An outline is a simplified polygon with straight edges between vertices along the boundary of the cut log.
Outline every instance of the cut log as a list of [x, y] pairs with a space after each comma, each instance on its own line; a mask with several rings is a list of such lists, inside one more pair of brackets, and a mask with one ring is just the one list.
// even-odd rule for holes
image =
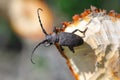
[[[120, 80], [120, 14], [119, 14], [114, 11], [113, 10], [107, 13], [106, 10], [100, 9], [95, 8], [97, 7], [91, 6], [91, 8], [86, 10], [82, 13], [79, 15], [75, 15], [72, 22], [63, 22], [64, 32], [67, 32], [71, 33], [76, 29], [83, 31], [87, 28], [88, 28], [85, 34], [84, 42], [85, 43], [79, 46], [75, 47], [74, 46], [75, 52], [74, 54], [72, 51], [70, 51], [68, 47], [62, 46], [64, 50], [62, 51], [60, 51], [59, 46], [59, 44], [56, 44], [56, 46], [65, 59], [66, 59], [68, 65], [75, 78], [75, 80]], [[80, 33], [79, 31], [74, 34], [76, 34], [80, 36], [83, 36], [83, 33]]]

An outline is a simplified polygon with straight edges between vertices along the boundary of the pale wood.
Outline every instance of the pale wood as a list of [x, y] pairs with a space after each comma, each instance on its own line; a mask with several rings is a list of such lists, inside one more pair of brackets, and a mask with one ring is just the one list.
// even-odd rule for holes
[[[84, 44], [74, 48], [75, 49], [75, 53], [73, 53], [67, 48], [69, 47], [63, 47], [64, 49], [63, 53], [67, 58], [68, 63], [67, 63], [72, 72], [75, 77], [76, 80], [120, 80], [120, 22], [119, 15], [114, 12], [105, 13], [107, 11], [98, 9], [92, 6], [91, 9], [91, 11], [88, 15], [75, 21], [75, 20], [70, 24], [67, 25], [67, 28], [65, 28], [65, 32], [70, 32], [70, 33], [76, 29], [82, 30], [82, 31], [86, 29], [87, 26], [88, 28], [88, 30], [86, 32], [86, 36], [84, 39], [85, 43]], [[78, 32], [74, 33], [80, 36], [82, 36], [82, 33]], [[95, 11], [98, 10], [98, 12]]]

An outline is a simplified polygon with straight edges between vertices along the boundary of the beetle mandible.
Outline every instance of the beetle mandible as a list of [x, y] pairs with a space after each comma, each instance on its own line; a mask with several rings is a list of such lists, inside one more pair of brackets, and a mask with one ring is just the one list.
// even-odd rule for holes
[[[46, 37], [45, 40], [44, 40], [37, 45], [33, 50], [31, 56], [31, 61], [34, 65], [34, 63], [32, 59], [33, 54], [34, 52], [37, 48], [39, 46], [42, 44], [45, 44], [46, 47], [50, 46], [55, 43], [58, 43], [60, 45], [60, 49], [63, 50], [65, 50], [61, 47], [63, 46], [67, 46], [74, 54], [75, 50], [74, 52], [74, 47], [81, 45], [84, 43], [84, 40], [81, 38], [85, 37], [85, 32], [86, 32], [88, 28], [87, 27], [84, 31], [80, 31], [79, 29], [74, 30], [72, 33], [64, 32], [57, 32], [57, 28], [55, 27], [52, 34], [48, 34], [44, 28], [43, 27], [40, 17], [39, 12], [40, 10], [43, 11], [41, 8], [38, 8], [37, 11], [37, 13], [40, 25], [42, 30]], [[79, 35], [73, 34], [77, 31], [78, 31], [82, 33], [83, 33], [84, 36], [83, 37], [77, 36]]]

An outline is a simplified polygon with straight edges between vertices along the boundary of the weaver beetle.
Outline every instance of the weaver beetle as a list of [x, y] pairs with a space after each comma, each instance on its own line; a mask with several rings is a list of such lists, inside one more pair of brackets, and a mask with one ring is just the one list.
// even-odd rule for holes
[[[47, 47], [55, 43], [58, 43], [60, 45], [60, 49], [63, 50], [62, 46], [67, 46], [74, 54], [75, 50], [74, 52], [74, 47], [78, 46], [83, 44], [84, 42], [82, 38], [85, 37], [85, 32], [86, 32], [88, 28], [87, 27], [84, 31], [80, 31], [79, 29], [74, 30], [72, 33], [64, 32], [60, 31], [62, 32], [57, 32], [57, 28], [55, 27], [52, 34], [48, 34], [43, 27], [40, 17], [39, 12], [39, 10], [43, 11], [41, 10], [43, 9], [39, 8], [37, 9], [37, 13], [40, 25], [42, 30], [46, 37], [45, 40], [44, 40], [37, 45], [33, 50], [31, 56], [31, 62], [34, 63], [32, 59], [33, 54], [37, 47], [41, 45], [41, 44], [45, 44], [46, 48]], [[83, 33], [84, 36], [83, 37], [77, 36], [79, 35], [73, 34], [77, 31], [78, 31], [82, 33]]]

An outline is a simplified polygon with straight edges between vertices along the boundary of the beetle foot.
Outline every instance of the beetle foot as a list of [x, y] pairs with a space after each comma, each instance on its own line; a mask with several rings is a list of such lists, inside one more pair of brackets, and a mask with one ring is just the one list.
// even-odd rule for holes
[[68, 48], [74, 53], [75, 53], [74, 48], [70, 46]]
[[64, 50], [60, 44], [60, 50], [63, 51], [64, 51]]

